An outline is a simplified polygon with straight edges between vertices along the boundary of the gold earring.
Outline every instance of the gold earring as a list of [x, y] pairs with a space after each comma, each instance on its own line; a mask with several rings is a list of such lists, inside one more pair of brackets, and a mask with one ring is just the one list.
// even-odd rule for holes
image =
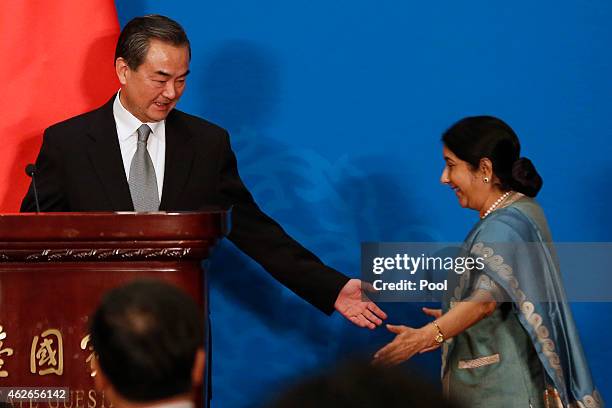
[[484, 183], [489, 183], [489, 178], [488, 177], [484, 177], [483, 179]]

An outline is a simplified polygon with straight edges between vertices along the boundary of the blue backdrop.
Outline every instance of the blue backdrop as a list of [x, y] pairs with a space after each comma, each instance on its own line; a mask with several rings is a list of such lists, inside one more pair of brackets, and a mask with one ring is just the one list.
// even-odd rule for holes
[[[350, 275], [358, 276], [360, 241], [461, 241], [476, 221], [476, 213], [459, 208], [452, 191], [438, 182], [442, 167], [440, 135], [452, 123], [465, 115], [490, 114], [504, 118], [517, 132], [523, 143], [523, 154], [533, 160], [545, 181], [540, 197], [557, 241], [612, 241], [609, 176], [612, 172], [610, 139], [612, 135], [611, 80], [612, 3], [604, 1], [428, 2], [316, 0], [304, 1], [184, 1], [116, 0], [121, 26], [136, 15], [159, 12], [178, 20], [187, 30], [193, 48], [192, 73], [179, 108], [217, 123], [230, 130], [242, 177], [263, 209], [330, 265]], [[301, 375], [350, 353], [369, 353], [392, 338], [383, 328], [372, 332], [353, 328], [338, 316], [326, 317], [272, 280], [261, 268], [226, 243], [216, 252], [211, 273], [214, 344], [214, 407], [248, 407], [275, 394], [290, 377]], [[604, 399], [612, 399], [612, 381], [608, 373], [612, 358], [608, 340], [612, 334], [612, 303], [583, 303], [572, 305], [591, 366]], [[425, 321], [415, 304], [385, 304], [391, 322], [418, 325]], [[435, 381], [439, 368], [439, 355], [432, 354], [414, 359], [420, 371]]]

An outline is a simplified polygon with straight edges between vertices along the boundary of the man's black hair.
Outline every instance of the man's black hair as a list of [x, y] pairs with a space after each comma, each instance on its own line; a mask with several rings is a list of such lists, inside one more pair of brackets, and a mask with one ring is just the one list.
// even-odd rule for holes
[[106, 294], [91, 321], [90, 333], [93, 347], [98, 356], [99, 366], [116, 391], [127, 400], [142, 402], [164, 399], [190, 392], [192, 385], [192, 372], [197, 350], [203, 346], [203, 336], [202, 311], [191, 297], [177, 287], [155, 280], [139, 280], [113, 290]]
[[123, 29], [119, 37], [115, 53], [115, 60], [120, 57], [126, 61], [130, 69], [135, 70], [142, 64], [149, 48], [150, 42], [153, 39], [168, 43], [178, 47], [185, 46], [189, 49], [189, 55], [191, 58], [191, 50], [189, 41], [185, 32], [181, 25], [175, 21], [167, 17], [159, 15], [145, 15], [147, 16], [137, 17], [129, 21]]

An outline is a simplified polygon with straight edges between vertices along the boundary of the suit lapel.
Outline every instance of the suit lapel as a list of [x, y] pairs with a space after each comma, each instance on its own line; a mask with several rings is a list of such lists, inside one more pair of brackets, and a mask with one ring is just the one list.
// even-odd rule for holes
[[112, 108], [115, 97], [114, 97], [97, 111], [98, 115], [89, 131], [90, 142], [88, 146], [88, 154], [99, 178], [103, 185], [115, 211], [133, 211], [133, 206], [123, 164]]
[[168, 116], [166, 120], [166, 144], [165, 167], [162, 195], [160, 206], [160, 210], [167, 211], [182, 209], [181, 204], [180, 195], [184, 188], [188, 180], [191, 170], [194, 152], [194, 150], [189, 142], [190, 134], [189, 130], [185, 128], [179, 115], [173, 111]]

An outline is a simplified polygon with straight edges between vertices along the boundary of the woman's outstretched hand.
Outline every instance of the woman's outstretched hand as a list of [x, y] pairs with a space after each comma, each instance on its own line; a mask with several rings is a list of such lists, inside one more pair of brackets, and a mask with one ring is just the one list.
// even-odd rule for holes
[[[441, 345], [434, 341], [438, 330], [432, 324], [428, 324], [418, 329], [413, 328], [401, 325], [394, 325], [386, 324], [386, 328], [397, 336], [393, 340], [374, 354], [373, 363], [383, 365], [396, 365], [406, 361], [416, 354], [431, 351], [436, 349]], [[422, 312], [435, 319], [442, 317], [442, 310], [423, 307]]]
[[430, 324], [418, 329], [413, 328], [401, 325], [394, 325], [386, 324], [387, 329], [396, 335], [395, 339], [379, 350], [374, 355], [373, 364], [388, 365], [396, 365], [408, 360], [414, 355], [428, 349], [438, 348], [438, 346], [435, 342], [436, 329]]

